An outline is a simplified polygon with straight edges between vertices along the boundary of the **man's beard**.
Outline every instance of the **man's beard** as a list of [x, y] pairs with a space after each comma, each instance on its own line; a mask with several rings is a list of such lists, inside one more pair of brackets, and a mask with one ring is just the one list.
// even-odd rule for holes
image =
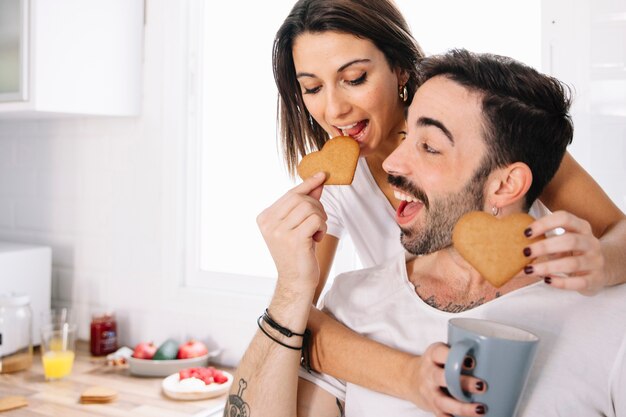
[[[482, 211], [484, 204], [484, 187], [489, 173], [481, 166], [460, 192], [451, 193], [447, 196], [436, 200], [426, 200], [423, 208], [426, 212], [423, 228], [420, 224], [417, 230], [401, 227], [401, 241], [406, 250], [413, 254], [420, 255], [432, 253], [447, 247], [451, 245], [452, 232], [454, 227], [461, 216], [468, 212], [477, 210]], [[405, 189], [412, 195], [425, 197], [425, 193], [413, 184], [409, 183], [403, 178], [396, 177], [392, 182], [396, 184], [403, 183]]]

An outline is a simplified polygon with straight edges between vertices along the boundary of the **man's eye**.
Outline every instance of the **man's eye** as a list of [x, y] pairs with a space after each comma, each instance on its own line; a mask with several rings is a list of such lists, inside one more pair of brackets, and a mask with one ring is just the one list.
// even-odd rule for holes
[[422, 145], [423, 150], [427, 152], [428, 153], [434, 154], [438, 154], [441, 153], [437, 150], [433, 148], [426, 143], [424, 142]]
[[365, 71], [361, 76], [355, 79], [351, 80], [347, 80], [347, 83], [353, 86], [359, 85], [364, 83], [366, 81], [367, 77], [367, 73]]

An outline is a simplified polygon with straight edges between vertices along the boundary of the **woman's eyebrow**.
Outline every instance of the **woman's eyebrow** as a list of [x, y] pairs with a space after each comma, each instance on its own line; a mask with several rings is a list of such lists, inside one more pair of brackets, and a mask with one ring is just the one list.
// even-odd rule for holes
[[[351, 61], [344, 64], [338, 68], [337, 73], [339, 73], [343, 71], [350, 66], [359, 63], [368, 63], [372, 60], [365, 58], [361, 59], [356, 59]], [[296, 73], [296, 78], [307, 77], [315, 78], [316, 76], [315, 74], [306, 72], [300, 72]]]
[[340, 67], [339, 68], [337, 71], [338, 73], [343, 71], [344, 70], [348, 67], [354, 64], [359, 63], [368, 63], [372, 61], [369, 59], [364, 58], [362, 59], [356, 59], [345, 64]]

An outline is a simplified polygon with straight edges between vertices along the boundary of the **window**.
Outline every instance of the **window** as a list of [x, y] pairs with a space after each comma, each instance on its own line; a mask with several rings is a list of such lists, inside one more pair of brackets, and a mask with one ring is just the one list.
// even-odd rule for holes
[[[273, 263], [255, 222], [256, 216], [293, 185], [286, 173], [276, 142], [276, 93], [271, 64], [272, 43], [276, 31], [293, 5], [294, 0], [282, 0], [270, 2], [195, 2], [190, 14], [192, 21], [191, 69], [196, 85], [190, 121], [190, 146], [188, 163], [190, 190], [189, 194], [187, 264], [186, 284], [190, 286], [205, 286], [227, 290], [271, 293], [275, 275]], [[447, 1], [425, 3], [412, 0], [395, 0], [407, 18], [416, 38], [427, 53], [441, 52], [452, 47], [463, 47], [476, 51], [487, 51], [509, 55], [540, 68], [541, 53], [540, 36], [540, 0], [508, 2], [493, 0], [477, 2]], [[336, 260], [337, 270], [353, 269], [359, 266], [353, 247], [347, 242], [343, 242]]]

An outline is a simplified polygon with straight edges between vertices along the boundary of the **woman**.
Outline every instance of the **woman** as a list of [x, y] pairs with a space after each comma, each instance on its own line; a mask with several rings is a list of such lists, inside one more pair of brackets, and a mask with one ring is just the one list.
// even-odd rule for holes
[[[405, 107], [411, 102], [417, 79], [415, 63], [423, 56], [401, 14], [390, 1], [372, 0], [300, 0], [277, 32], [273, 54], [275, 79], [278, 86], [282, 145], [287, 165], [292, 173], [299, 157], [310, 151], [319, 149], [328, 138], [342, 134], [351, 136], [360, 143], [361, 155], [352, 187], [326, 186], [321, 199], [328, 217], [328, 232], [316, 248], [321, 274], [317, 297], [326, 281], [341, 234], [345, 231], [350, 234], [364, 267], [374, 266], [401, 250], [395, 216], [400, 200], [395, 200], [381, 163], [403, 139]], [[566, 155], [557, 174], [541, 196], [541, 201], [554, 212], [534, 222], [530, 227], [532, 237], [561, 226], [566, 233], [529, 246], [531, 255], [553, 259], [533, 264], [532, 275], [544, 276], [547, 284], [592, 295], [603, 287], [623, 282], [626, 277], [618, 272], [626, 270], [626, 220], [624, 215], [570, 155]], [[439, 412], [451, 412], [447, 405], [433, 402], [434, 394], [442, 383], [434, 380], [436, 358], [434, 352], [426, 352], [422, 358], [398, 352], [359, 337], [313, 308], [308, 326], [314, 333], [313, 367], [333, 376], [412, 401], [422, 408]]]

